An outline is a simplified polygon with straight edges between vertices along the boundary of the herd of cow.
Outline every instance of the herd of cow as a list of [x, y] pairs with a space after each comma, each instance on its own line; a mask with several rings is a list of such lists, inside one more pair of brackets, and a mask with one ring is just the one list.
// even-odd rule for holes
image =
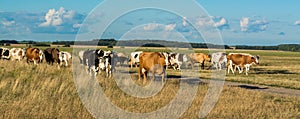
[[70, 53], [63, 51], [59, 51], [59, 49], [55, 48], [48, 48], [44, 50], [40, 50], [39, 48], [34, 48], [31, 47], [27, 48], [10, 48], [12, 49], [4, 48], [0, 48], [0, 59], [5, 59], [14, 61], [15, 60], [20, 61], [25, 58], [27, 63], [32, 62], [35, 64], [42, 63], [44, 59], [45, 59], [47, 63], [53, 65], [55, 62], [59, 64], [59, 66], [62, 66], [63, 64], [68, 67], [68, 63], [72, 57]]
[[186, 54], [178, 53], [170, 52], [172, 53], [164, 52], [145, 52], [141, 51], [131, 52], [128, 57], [123, 53], [118, 53], [111, 51], [106, 51], [99, 49], [95, 50], [85, 50], [79, 51], [79, 54], [78, 54], [81, 64], [85, 65], [88, 72], [92, 75], [97, 75], [98, 72], [105, 71], [107, 77], [111, 77], [112, 73], [115, 69], [116, 64], [120, 63], [122, 66], [127, 60], [129, 65], [132, 69], [134, 65], [137, 68], [139, 64], [139, 81], [142, 74], [145, 81], [149, 71], [153, 75], [152, 80], [154, 79], [154, 75], [158, 74], [162, 76], [162, 80], [164, 80], [165, 74], [166, 69], [171, 68], [175, 70], [181, 70], [182, 65], [185, 65], [185, 69], [190, 65], [194, 70], [194, 64], [199, 63], [202, 70], [206, 61], [212, 63], [208, 67], [208, 69], [213, 69], [221, 70], [227, 68], [229, 74], [231, 70], [233, 75], [237, 68], [241, 74], [244, 68], [247, 70], [245, 72], [247, 76], [251, 65], [255, 64], [259, 64], [259, 56], [254, 56], [249, 54], [243, 53], [231, 53], [227, 54], [222, 52], [218, 52], [210, 54], [198, 53], [192, 53]]
[[[227, 69], [229, 75], [230, 71], [234, 74], [237, 68], [241, 74], [244, 68], [247, 76], [251, 65], [255, 64], [259, 64], [259, 56], [254, 56], [249, 54], [243, 53], [231, 53], [227, 54], [223, 52], [218, 52], [210, 54], [200, 53], [187, 53], [189, 54], [178, 53], [170, 52], [172, 53], [164, 52], [145, 52], [141, 51], [131, 52], [129, 56], [128, 56], [123, 53], [118, 53], [113, 51], [107, 50], [97, 49], [93, 50], [89, 49], [79, 51], [78, 56], [81, 64], [85, 66], [88, 73], [95, 76], [102, 71], [106, 71], [106, 77], [111, 77], [113, 72], [116, 70], [115, 67], [118, 62], [122, 67], [126, 61], [132, 69], [134, 64], [136, 68], [139, 64], [139, 81], [142, 74], [145, 81], [146, 79], [148, 71], [153, 74], [152, 79], [154, 79], [154, 75], [158, 74], [162, 76], [162, 82], [165, 76], [165, 72], [167, 68], [171, 68], [175, 70], [181, 70], [183, 64], [187, 69], [190, 65], [193, 70], [196, 63], [200, 64], [201, 69], [204, 69], [205, 62], [211, 62], [207, 69], [215, 69], [220, 70], [228, 68]], [[42, 50], [35, 48], [30, 47], [25, 49], [19, 48], [0, 48], [0, 59], [5, 59], [16, 60], [21, 61], [22, 59], [26, 59], [27, 63], [32, 62], [35, 64], [42, 63], [44, 58], [48, 64], [53, 65], [53, 63], [57, 63], [60, 67], [64, 64], [68, 67], [68, 63], [72, 57], [70, 53], [62, 51], [56, 48], [49, 48]]]

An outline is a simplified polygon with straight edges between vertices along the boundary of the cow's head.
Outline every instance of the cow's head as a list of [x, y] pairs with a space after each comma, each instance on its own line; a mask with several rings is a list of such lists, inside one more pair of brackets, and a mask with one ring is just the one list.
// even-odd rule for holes
[[104, 70], [105, 68], [105, 61], [104, 57], [100, 57], [98, 58], [99, 60], [99, 64], [98, 65], [100, 70]]
[[204, 54], [204, 57], [205, 61], [211, 62], [211, 54], [207, 55], [208, 54]]
[[254, 64], [259, 64], [259, 56], [257, 54], [256, 56], [252, 56], [251, 59]]

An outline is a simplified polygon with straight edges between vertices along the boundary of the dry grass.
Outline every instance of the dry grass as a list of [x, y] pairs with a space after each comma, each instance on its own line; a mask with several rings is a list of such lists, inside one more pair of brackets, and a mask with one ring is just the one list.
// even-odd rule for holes
[[[72, 67], [65, 67], [59, 69], [55, 66], [51, 66], [44, 64], [36, 66], [25, 64], [25, 63], [5, 61], [1, 60], [0, 65], [0, 118], [93, 118], [92, 116], [84, 106], [80, 100], [73, 80]], [[231, 87], [225, 86], [219, 99], [216, 105], [206, 118], [300, 118], [300, 99], [296, 97], [283, 96], [252, 90], [245, 89], [238, 87]], [[280, 87], [299, 88], [299, 70], [297, 66], [300, 60], [292, 53], [285, 57], [269, 55], [262, 56], [261, 65], [253, 67], [249, 77], [241, 74], [235, 75], [229, 75], [225, 80], [254, 83], [268, 85], [275, 85]], [[174, 78], [170, 78], [160, 92], [153, 97], [145, 98], [140, 98], [134, 97], [122, 92], [113, 80], [103, 80], [99, 75], [98, 80], [100, 85], [104, 87], [104, 92], [113, 104], [124, 110], [131, 112], [142, 113], [154, 111], [163, 107], [169, 103], [174, 97], [180, 87], [178, 79]], [[180, 118], [198, 118], [198, 114], [204, 98], [208, 89], [208, 85], [204, 83], [200, 83], [197, 93], [191, 105]], [[209, 79], [211, 71], [205, 70], [201, 72], [201, 78]], [[268, 73], [261, 73], [259, 72], [276, 71], [279, 70], [286, 70], [294, 73], [288, 74], [284, 72]], [[176, 76], [181, 74], [177, 71], [168, 70], [168, 74]], [[282, 62], [291, 59], [293, 64]], [[133, 73], [132, 76], [135, 80], [137, 74]], [[139, 85], [143, 85], [141, 82], [135, 81]], [[265, 52], [257, 51], [255, 52], [263, 54]], [[125, 68], [118, 68], [124, 71]], [[131, 72], [136, 72], [134, 68]], [[274, 61], [275, 57], [278, 60]]]

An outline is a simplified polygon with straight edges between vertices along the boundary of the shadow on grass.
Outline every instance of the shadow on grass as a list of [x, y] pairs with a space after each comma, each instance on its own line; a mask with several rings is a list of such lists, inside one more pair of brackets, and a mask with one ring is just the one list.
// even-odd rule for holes
[[231, 85], [231, 87], [237, 87], [245, 89], [255, 90], [259, 90], [268, 89], [268, 87], [261, 87], [257, 86], [245, 85]]
[[254, 68], [255, 74], [296, 74], [296, 73], [288, 71], [289, 70], [266, 70], [262, 68]]

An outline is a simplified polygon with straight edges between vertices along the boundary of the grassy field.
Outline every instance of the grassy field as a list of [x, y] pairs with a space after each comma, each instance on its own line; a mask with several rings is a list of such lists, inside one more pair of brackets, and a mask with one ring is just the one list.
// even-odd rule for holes
[[[81, 101], [77, 92], [73, 79], [73, 74], [72, 67], [63, 67], [59, 69], [55, 66], [50, 66], [44, 63], [36, 66], [22, 62], [16, 62], [1, 60], [0, 65], [0, 118], [94, 118], [85, 107]], [[206, 118], [300, 118], [300, 101], [299, 97], [285, 96], [246, 89], [238, 87], [224, 86], [223, 90], [216, 105], [212, 111], [208, 114]], [[260, 55], [260, 65], [251, 67], [249, 76], [245, 76], [245, 74], [227, 75], [226, 80], [229, 81], [241, 82], [296, 89], [300, 90], [300, 72], [299, 68], [300, 64], [300, 53], [292, 52], [256, 51], [239, 50], [235, 51]], [[100, 74], [97, 79], [107, 97], [111, 100], [112, 103], [120, 108], [129, 112], [142, 113], [154, 111], [163, 107], [171, 101], [179, 88], [179, 79], [173, 77], [168, 80], [162, 90], [154, 96], [149, 98], [139, 98], [131, 96], [123, 92], [112, 79], [102, 79]], [[204, 98], [210, 85], [204, 83], [200, 83], [197, 93], [192, 103], [186, 111], [181, 116], [181, 118], [197, 118]], [[210, 79], [210, 70], [200, 71], [202, 79]], [[168, 74], [179, 75], [179, 71], [168, 70]], [[120, 71], [128, 70], [125, 66], [117, 69]], [[69, 48], [65, 48], [64, 51], [73, 51]], [[196, 50], [196, 52], [208, 52], [203, 50]], [[138, 74], [133, 73], [134, 80]], [[131, 72], [136, 72], [137, 69], [132, 69]], [[140, 85], [142, 82], [134, 81]]]

